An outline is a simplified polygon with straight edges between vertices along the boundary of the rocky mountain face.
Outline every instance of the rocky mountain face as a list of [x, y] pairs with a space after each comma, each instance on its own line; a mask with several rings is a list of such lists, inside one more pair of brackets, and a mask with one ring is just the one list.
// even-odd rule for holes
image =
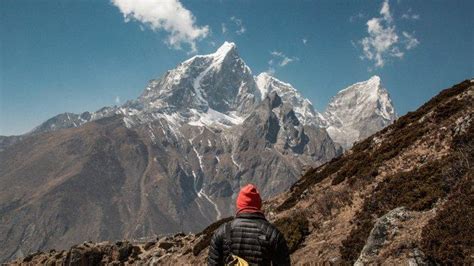
[[325, 119], [324, 124], [327, 128], [327, 130], [333, 140], [341, 145], [346, 149], [351, 147], [354, 142], [364, 139], [381, 129], [391, 124], [397, 117], [387, 90], [381, 85], [381, 81], [378, 76], [374, 76], [366, 81], [357, 83], [339, 92], [336, 96], [332, 98], [323, 115]]
[[7, 147], [11, 146], [25, 138], [26, 137], [23, 135], [18, 136], [0, 136], [0, 152], [7, 148]]
[[[348, 152], [320, 166], [310, 169], [288, 190], [263, 203], [266, 215], [284, 234], [292, 253], [291, 258], [293, 264], [327, 263], [365, 265], [369, 264], [420, 265], [470, 265], [474, 263], [474, 249], [472, 243], [474, 236], [474, 172], [472, 166], [474, 159], [474, 80], [468, 80], [442, 92], [414, 112], [408, 113], [383, 130], [354, 145]], [[12, 262], [13, 264], [30, 263], [66, 263], [78, 264], [92, 261], [106, 263], [204, 264], [207, 256], [207, 247], [214, 231], [231, 217], [214, 222], [199, 234], [177, 234], [144, 242], [86, 243], [76, 245], [65, 251], [38, 252]], [[273, 102], [278, 99], [270, 95], [266, 104], [273, 106]]]
[[258, 82], [239, 55], [234, 44], [226, 43], [213, 54], [196, 56], [182, 63], [159, 79], [150, 82], [141, 96], [120, 106], [104, 107], [98, 111], [79, 114], [65, 113], [52, 118], [23, 136], [2, 138], [0, 156], [0, 259], [10, 259], [39, 249], [64, 248], [86, 240], [142, 239], [179, 231], [194, 232], [219, 219], [233, 214], [235, 196], [242, 184], [253, 183], [260, 187], [265, 199], [286, 189], [297, 180], [304, 166], [317, 166], [337, 156], [341, 151], [324, 129], [315, 125], [313, 117], [315, 113], [310, 103], [289, 85], [272, 78], [272, 83]]
[[114, 115], [123, 115], [126, 126], [130, 128], [162, 118], [175, 124], [185, 123], [195, 126], [221, 126], [228, 127], [241, 123], [270, 92], [276, 92], [285, 103], [291, 106], [300, 123], [304, 125], [325, 128], [331, 138], [338, 148], [348, 149], [357, 141], [361, 140], [391, 124], [397, 117], [388, 92], [382, 85], [379, 76], [374, 76], [366, 81], [356, 83], [342, 90], [332, 98], [325, 111], [321, 113], [314, 109], [310, 101], [302, 96], [291, 84], [283, 82], [265, 72], [253, 77], [250, 69], [238, 55], [235, 44], [225, 42], [215, 53], [208, 55], [198, 55], [182, 63], [172, 70], [166, 72], [162, 78], [150, 81], [145, 90], [139, 98], [128, 101], [122, 106], [105, 107], [95, 112], [85, 112], [81, 114], [65, 113], [53, 117], [23, 136], [0, 136], [0, 151], [31, 135], [63, 129], [79, 127], [88, 122]]
[[325, 118], [320, 113], [315, 110], [310, 101], [302, 96], [291, 84], [283, 82], [279, 80], [265, 72], [260, 74], [255, 78], [257, 85], [260, 90], [260, 94], [264, 97], [270, 93], [273, 92], [277, 93], [282, 99], [286, 103], [293, 107], [295, 114], [300, 122], [306, 125], [312, 125], [317, 126], [321, 128], [324, 123]]

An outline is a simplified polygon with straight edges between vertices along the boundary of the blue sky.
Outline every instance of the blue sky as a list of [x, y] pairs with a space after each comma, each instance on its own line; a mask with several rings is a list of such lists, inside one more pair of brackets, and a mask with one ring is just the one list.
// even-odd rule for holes
[[91, 111], [137, 97], [150, 79], [158, 77], [195, 53], [201, 54], [210, 53], [226, 40], [236, 42], [240, 54], [256, 75], [263, 71], [273, 71], [276, 77], [292, 84], [314, 103], [319, 112], [323, 110], [331, 97], [348, 85], [378, 75], [391, 94], [397, 112], [402, 115], [415, 109], [442, 89], [474, 76], [474, 20], [471, 13], [474, 8], [474, 1], [416, 1], [406, 0], [370, 1], [220, 0], [159, 0], [153, 1], [131, 0], [0, 0], [0, 135], [23, 134], [57, 113]]

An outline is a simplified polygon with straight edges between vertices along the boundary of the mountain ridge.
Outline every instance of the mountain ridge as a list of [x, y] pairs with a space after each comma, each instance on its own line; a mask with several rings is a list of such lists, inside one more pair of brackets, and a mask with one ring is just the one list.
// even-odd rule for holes
[[[392, 264], [472, 264], [474, 251], [472, 244], [474, 211], [473, 207], [474, 184], [472, 164], [474, 160], [474, 84], [473, 80], [467, 80], [441, 92], [415, 111], [398, 118], [395, 123], [357, 143], [347, 152], [318, 167], [311, 168], [288, 190], [264, 202], [263, 209], [268, 219], [283, 232], [291, 250], [291, 259], [293, 264], [320, 263], [351, 264], [359, 265], [387, 263]], [[230, 218], [224, 218], [210, 225], [197, 235], [180, 233], [143, 242], [124, 241], [99, 243], [85, 242], [62, 251], [38, 252], [17, 260], [12, 263], [82, 263], [93, 260], [97, 263], [111, 263], [202, 264], [206, 262], [208, 245], [213, 232]]]
[[[374, 128], [367, 130], [361, 134], [360, 129], [340, 125], [340, 119], [332, 106], [337, 95], [332, 98], [325, 112], [321, 113], [316, 110], [308, 99], [303, 97], [291, 84], [281, 81], [265, 72], [253, 77], [251, 70], [239, 56], [235, 43], [226, 42], [214, 53], [206, 55], [197, 55], [179, 64], [175, 69], [167, 71], [162, 78], [151, 80], [142, 93], [137, 99], [128, 101], [120, 106], [104, 107], [94, 112], [84, 112], [80, 114], [63, 113], [49, 119], [22, 136], [33, 134], [52, 131], [64, 128], [77, 127], [96, 119], [116, 114], [124, 114], [127, 126], [156, 120], [159, 115], [167, 114], [166, 119], [169, 115], [178, 114], [180, 108], [186, 118], [179, 118], [188, 122], [199, 121], [203, 115], [209, 119], [208, 111], [219, 116], [224, 123], [231, 125], [241, 123], [249, 113], [260, 101], [264, 99], [264, 95], [272, 91], [277, 91], [284, 100], [292, 103], [299, 120], [306, 124], [310, 124], [327, 129], [333, 139], [345, 148], [350, 147], [354, 141], [359, 140], [391, 123], [396, 118], [390, 98], [383, 87], [384, 97], [388, 97], [383, 107], [392, 109], [392, 113], [383, 112], [376, 106], [367, 106], [365, 118], [369, 120], [370, 114], [374, 114], [374, 119], [379, 120]], [[0, 150], [4, 149], [21, 138], [17, 136], [0, 136]], [[213, 76], [218, 76], [223, 66], [230, 73], [242, 73], [232, 75], [226, 78], [232, 82], [230, 87], [227, 81], [213, 80]], [[370, 83], [376, 79], [380, 88], [380, 77], [374, 76], [368, 80], [356, 83], [340, 91], [338, 95], [351, 88]], [[370, 123], [373, 121], [363, 121], [359, 119], [359, 123]], [[343, 122], [347, 123], [354, 117], [349, 117]], [[349, 139], [345, 139], [344, 135], [352, 135]], [[238, 101], [236, 103], [228, 102], [229, 99]], [[211, 98], [211, 105], [208, 100], [201, 97]], [[348, 104], [343, 102], [340, 107]], [[213, 88], [227, 88], [229, 89], [214, 89]]]
[[[269, 76], [264, 89], [259, 87], [250, 69], [238, 55], [235, 44], [225, 43], [216, 53], [193, 57], [167, 72], [158, 80], [152, 80], [137, 99], [128, 101], [121, 106], [105, 107], [95, 112], [75, 115], [67, 113], [54, 117], [37, 127], [35, 132], [0, 151], [0, 212], [4, 227], [0, 228], [0, 258], [9, 258], [38, 249], [53, 248], [60, 249], [85, 240], [95, 240], [128, 238], [133, 239], [180, 231], [197, 232], [208, 224], [233, 213], [234, 201], [242, 184], [255, 183], [265, 199], [278, 194], [296, 181], [304, 167], [317, 167], [343, 152], [333, 141], [325, 128], [318, 125], [319, 116], [312, 108], [311, 103], [289, 84]], [[261, 90], [268, 92], [262, 99]], [[94, 225], [95, 230], [88, 230], [89, 225]]]

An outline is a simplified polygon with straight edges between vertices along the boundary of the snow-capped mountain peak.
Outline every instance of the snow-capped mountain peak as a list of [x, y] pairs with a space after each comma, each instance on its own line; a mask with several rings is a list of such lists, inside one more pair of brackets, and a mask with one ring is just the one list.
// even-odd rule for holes
[[225, 41], [217, 50], [213, 55], [217, 57], [224, 57], [228, 54], [236, 51], [236, 47], [235, 43]]
[[395, 115], [392, 103], [388, 93], [381, 83], [380, 77], [376, 76], [372, 76], [369, 80], [356, 83], [340, 91], [337, 95], [333, 97], [328, 105], [326, 112], [330, 116], [337, 113], [337, 117], [344, 116], [342, 112], [347, 112], [347, 114], [353, 114], [359, 116], [369, 115], [366, 111], [376, 110], [382, 117], [388, 120], [392, 119]]
[[240, 57], [235, 44], [230, 42], [226, 42], [213, 53], [205, 55], [197, 55], [186, 61], [180, 64], [174, 69], [169, 71], [160, 79], [151, 81], [142, 95], [139, 100], [144, 106], [168, 112], [189, 112], [190, 108], [201, 113], [207, 113], [209, 108], [227, 115], [234, 113], [244, 116], [249, 113], [260, 100], [260, 94], [258, 91], [250, 69]]
[[175, 68], [166, 72], [160, 79], [151, 80], [140, 97], [112, 110], [109, 114], [117, 113], [125, 116], [124, 120], [127, 126], [132, 126], [151, 122], [159, 118], [167, 119], [173, 117], [174, 125], [180, 125], [184, 124], [226, 127], [241, 123], [252, 111], [261, 100], [260, 94], [250, 69], [239, 55], [235, 43], [226, 42], [213, 53], [205, 55], [197, 55], [181, 63]]
[[350, 147], [353, 142], [364, 138], [393, 122], [397, 117], [389, 95], [387, 91], [382, 85], [380, 77], [373, 76], [368, 80], [356, 83], [342, 90], [335, 96], [331, 100], [324, 114], [328, 124], [328, 132], [334, 140], [346, 148]]
[[268, 73], [264, 72], [255, 77], [256, 82], [261, 95], [262, 95], [262, 99], [267, 95], [268, 95], [272, 92], [276, 92], [281, 98], [285, 102], [291, 105], [296, 115], [300, 121], [304, 124], [321, 125], [321, 115], [316, 111], [309, 100], [305, 98], [290, 84], [279, 80]]
[[288, 94], [288, 93], [298, 97], [301, 98], [301, 96], [297, 91], [291, 84], [283, 82], [266, 72], [262, 72], [262, 73], [255, 77], [258, 87], [261, 93], [262, 100], [264, 99], [267, 94], [273, 91], [275, 91], [281, 96], [284, 94]]
[[376, 96], [378, 89], [381, 88], [381, 80], [379, 76], [375, 75], [369, 79], [365, 81], [358, 82], [338, 92], [338, 93], [335, 97], [338, 95], [346, 93], [354, 92], [358, 92], [366, 94], [368, 96]]
[[263, 100], [266, 96], [268, 92], [268, 88], [271, 83], [272, 76], [266, 72], [263, 72], [254, 78], [256, 82], [261, 95], [261, 99]]
[[117, 114], [124, 115], [123, 120], [128, 128], [154, 122], [158, 119], [170, 120], [172, 125], [177, 128], [183, 125], [228, 128], [242, 123], [269, 94], [275, 93], [293, 110], [294, 114], [302, 125], [326, 128], [333, 140], [348, 149], [353, 142], [364, 138], [393, 122], [396, 116], [388, 93], [382, 85], [380, 77], [374, 76], [365, 81], [356, 83], [340, 91], [331, 101], [323, 114], [316, 111], [311, 102], [289, 83], [284, 82], [265, 72], [253, 77], [250, 69], [239, 55], [235, 43], [225, 41], [215, 52], [205, 55], [197, 55], [181, 63], [158, 79], [151, 80], [139, 98], [128, 101], [124, 105], [104, 108], [96, 112], [80, 114], [64, 114], [46, 122], [35, 131], [49, 131], [67, 127], [78, 127], [90, 121]]
[[235, 43], [226, 41], [213, 53], [202, 55], [196, 55], [185, 61], [180, 64], [181, 65], [188, 66], [192, 65], [194, 61], [198, 60], [202, 60], [204, 58], [213, 62], [208, 62], [212, 65], [217, 66], [221, 63], [228, 57], [232, 57], [236, 58], [239, 57]]

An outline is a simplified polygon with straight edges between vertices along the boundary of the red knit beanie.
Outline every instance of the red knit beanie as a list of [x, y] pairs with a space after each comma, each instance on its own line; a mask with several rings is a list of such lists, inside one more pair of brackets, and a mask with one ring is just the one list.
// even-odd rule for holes
[[259, 193], [256, 187], [257, 186], [251, 185], [253, 184], [249, 184], [245, 186], [240, 190], [240, 191], [236, 201], [236, 207], [237, 213], [250, 213], [261, 212], [262, 201]]

